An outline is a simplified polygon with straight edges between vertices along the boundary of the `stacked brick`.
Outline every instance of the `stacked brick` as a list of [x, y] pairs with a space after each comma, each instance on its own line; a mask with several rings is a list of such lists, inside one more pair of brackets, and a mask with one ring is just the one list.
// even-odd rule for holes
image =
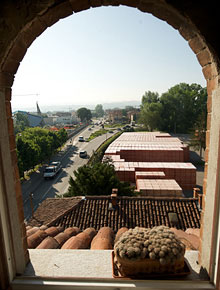
[[140, 192], [142, 196], [156, 196], [167, 197], [165, 196], [171, 195], [175, 197], [182, 197], [183, 195], [181, 187], [178, 184], [174, 179], [138, 179], [136, 185], [137, 183], [137, 190], [140, 191]]
[[[110, 157], [114, 164], [117, 175], [121, 181], [126, 181], [132, 183], [136, 183], [137, 189], [142, 194], [146, 194], [150, 193], [156, 196], [161, 196], [161, 190], [162, 192], [162, 196], [165, 196], [165, 191], [167, 196], [182, 196], [182, 190], [192, 190], [196, 185], [196, 168], [191, 163], [187, 162], [189, 159], [189, 147], [181, 142], [178, 138], [171, 137], [168, 133], [152, 132], [143, 132], [139, 133], [124, 133], [108, 147], [105, 153], [105, 157]], [[168, 180], [172, 180], [169, 185], [170, 190], [167, 189], [167, 185], [161, 181], [159, 181], [160, 185], [160, 191], [153, 190], [153, 192], [148, 179], [153, 180], [163, 179]], [[176, 182], [178, 186], [178, 190], [176, 187]]]
[[[173, 163], [165, 162], [115, 162], [114, 164], [117, 175], [121, 181], [126, 181], [134, 183], [136, 182], [136, 172], [150, 172], [151, 175], [153, 171], [154, 172], [163, 172], [166, 179], [174, 179], [184, 190], [188, 190], [193, 189], [196, 185], [196, 167], [190, 163], [186, 163], [172, 162]], [[146, 176], [147, 179], [150, 178]], [[154, 177], [157, 179], [157, 176]]]
[[112, 158], [115, 155], [120, 155], [120, 159], [124, 159], [125, 161], [142, 162], [185, 162], [189, 160], [189, 149], [187, 145], [181, 143], [181, 141], [177, 138], [173, 138], [169, 136], [156, 132], [150, 133], [124, 133], [115, 141], [108, 147], [105, 153], [106, 156], [111, 155]]

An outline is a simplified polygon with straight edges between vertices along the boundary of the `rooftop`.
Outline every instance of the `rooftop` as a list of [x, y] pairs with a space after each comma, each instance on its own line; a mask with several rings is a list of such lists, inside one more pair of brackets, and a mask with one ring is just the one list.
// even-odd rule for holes
[[[117, 197], [116, 202], [116, 206], [112, 206], [112, 201], [110, 196], [85, 196], [87, 197], [63, 198], [51, 198], [44, 201], [39, 207], [35, 213], [34, 217], [30, 220], [29, 225], [36, 226], [44, 225], [53, 226], [60, 226], [65, 228], [72, 227], [77, 227], [81, 230], [91, 227], [98, 231], [102, 227], [111, 227], [115, 233], [122, 227], [133, 228], [137, 226], [150, 228], [154, 226], [165, 225], [170, 227], [174, 226], [178, 229], [186, 230], [188, 228], [200, 228], [200, 211], [197, 198], [185, 198], [151, 197]], [[169, 217], [169, 213], [175, 213], [178, 221], [173, 224]]]

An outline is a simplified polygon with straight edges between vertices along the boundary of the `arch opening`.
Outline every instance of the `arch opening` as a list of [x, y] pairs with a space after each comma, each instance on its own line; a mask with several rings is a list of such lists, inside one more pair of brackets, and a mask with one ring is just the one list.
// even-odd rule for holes
[[[18, 225], [22, 232], [22, 239], [18, 248], [24, 248], [24, 255], [27, 259], [27, 250], [25, 247], [25, 236], [22, 212], [21, 192], [17, 166], [13, 128], [13, 124], [11, 116], [11, 89], [15, 74], [28, 48], [34, 40], [38, 36], [48, 27], [54, 24], [60, 19], [64, 18], [74, 13], [88, 9], [91, 7], [98, 7], [104, 5], [125, 5], [135, 7], [144, 12], [151, 13], [155, 16], [165, 21], [180, 32], [180, 33], [188, 42], [191, 48], [195, 54], [202, 68], [204, 76], [207, 81], [208, 101], [207, 107], [208, 107], [207, 143], [204, 187], [206, 198], [204, 200], [204, 209], [206, 200], [213, 208], [213, 201], [218, 197], [210, 196], [210, 192], [214, 189], [215, 194], [218, 195], [218, 181], [216, 175], [214, 188], [206, 182], [210, 174], [208, 170], [208, 161], [212, 164], [217, 164], [213, 160], [212, 156], [219, 153], [214, 147], [214, 141], [218, 140], [218, 136], [211, 135], [210, 130], [212, 126], [211, 121], [214, 122], [212, 113], [213, 101], [217, 102], [218, 91], [217, 93], [218, 84], [217, 57], [214, 52], [210, 50], [205, 41], [193, 25], [187, 21], [188, 20], [172, 6], [161, 2], [154, 4], [149, 1], [140, 2], [138, 1], [104, 1], [93, 1], [67, 1], [53, 6], [37, 7], [39, 9], [38, 13], [33, 13], [31, 17], [24, 20], [21, 26], [24, 27], [18, 32], [17, 36], [11, 35], [6, 45], [2, 59], [0, 75], [1, 104], [3, 114], [1, 118], [2, 130], [1, 140], [2, 150], [2, 154], [9, 168], [7, 170], [5, 165], [1, 164], [5, 178], [6, 185], [4, 189], [8, 205], [18, 207], [18, 212], [17, 217], [12, 217], [9, 212], [9, 218], [14, 225]], [[216, 236], [216, 224], [213, 224], [213, 232], [207, 229], [208, 225], [205, 222], [206, 219], [213, 221], [213, 217], [208, 216], [207, 211], [202, 214], [203, 232]], [[203, 254], [204, 245], [201, 245], [201, 260], [207, 269], [210, 267], [210, 261], [214, 256], [215, 248], [209, 253]], [[16, 265], [18, 272], [22, 272], [26, 260], [23, 258], [20, 266]], [[16, 194], [16, 198], [8, 200], [9, 193], [15, 190]], [[206, 238], [206, 244], [213, 244], [213, 240]], [[6, 142], [2, 142], [3, 138], [7, 138]], [[212, 269], [209, 269], [212, 276], [213, 274]]]

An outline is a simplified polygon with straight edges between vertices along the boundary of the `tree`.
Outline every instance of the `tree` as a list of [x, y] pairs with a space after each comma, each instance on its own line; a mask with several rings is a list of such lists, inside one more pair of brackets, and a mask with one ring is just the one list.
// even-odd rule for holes
[[15, 135], [20, 132], [21, 132], [26, 128], [30, 126], [29, 123], [29, 121], [27, 115], [23, 113], [19, 112], [15, 114], [14, 119], [15, 123], [14, 121], [14, 129]]
[[159, 102], [159, 94], [156, 92], [147, 91], [142, 97], [142, 105], [144, 105], [146, 103], [155, 103]]
[[165, 93], [161, 95], [160, 100], [163, 108], [162, 113], [162, 117], [163, 121], [161, 129], [165, 131], [177, 133], [187, 133], [193, 128], [196, 121], [201, 113], [205, 110], [207, 99], [207, 94], [206, 89], [197, 84], [191, 84], [181, 83], [171, 88]]
[[91, 111], [88, 109], [84, 107], [80, 108], [77, 110], [77, 116], [80, 118], [81, 122], [85, 122], [90, 120], [92, 117]]
[[156, 129], [160, 129], [162, 121], [161, 114], [162, 110], [162, 106], [159, 102], [153, 103], [154, 102], [150, 103], [146, 102], [142, 107], [141, 111], [140, 120], [145, 126], [148, 130], [152, 131]]
[[104, 112], [103, 107], [101, 104], [97, 104], [95, 108], [95, 113], [96, 117], [103, 117], [104, 116]]
[[37, 127], [35, 128], [27, 128], [16, 136], [16, 140], [18, 161], [19, 172], [21, 177], [25, 176], [24, 175], [24, 171], [27, 171], [39, 164], [43, 161], [50, 159], [50, 158], [57, 148], [59, 148], [67, 139], [67, 135], [66, 130], [62, 129], [57, 132], [52, 132], [46, 129], [41, 128]]
[[206, 132], [207, 118], [207, 114], [206, 112], [207, 111], [203, 112], [199, 115], [197, 120], [193, 128], [192, 129], [190, 141], [190, 143], [189, 145], [200, 152], [200, 157], [202, 157], [202, 149], [205, 150], [206, 146]]
[[162, 107], [160, 103], [159, 102], [159, 94], [156, 92], [147, 91], [142, 97], [141, 112], [139, 119], [139, 122], [143, 123], [146, 128], [151, 131], [155, 130], [160, 128], [161, 120], [161, 115]]
[[120, 182], [115, 172], [114, 167], [110, 162], [97, 162], [90, 165], [86, 165], [79, 167], [77, 171], [74, 171], [75, 178], [74, 180], [71, 176], [69, 182], [70, 186], [67, 193], [63, 196], [70, 197], [68, 196], [89, 195], [110, 195], [113, 188], [118, 188], [118, 195], [133, 195], [133, 188], [130, 187], [129, 183]]
[[172, 87], [166, 92], [159, 97], [158, 93], [150, 92], [152, 91], [145, 92], [145, 94], [142, 98], [141, 113], [140, 121], [146, 125], [150, 130], [158, 129], [162, 131], [172, 132], [177, 133], [189, 133], [190, 131], [195, 125], [200, 115], [204, 117], [206, 115], [206, 111], [207, 93], [206, 88], [202, 88], [199, 84], [191, 84], [181, 83]]

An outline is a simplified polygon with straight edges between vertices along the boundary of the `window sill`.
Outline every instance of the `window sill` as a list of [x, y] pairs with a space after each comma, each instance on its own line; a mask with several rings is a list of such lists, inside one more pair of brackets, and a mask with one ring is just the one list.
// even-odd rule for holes
[[73, 289], [79, 287], [83, 289], [91, 289], [91, 287], [95, 287], [97, 289], [102, 289], [112, 288], [116, 289], [144, 287], [146, 289], [169, 289], [171, 288], [176, 289], [178, 282], [178, 289], [214, 289], [214, 286], [208, 281], [202, 280], [199, 274], [200, 268], [196, 263], [198, 254], [198, 251], [187, 251], [185, 256], [192, 268], [192, 273], [184, 278], [176, 280], [132, 280], [114, 279], [112, 276], [112, 269], [111, 250], [48, 250], [38, 250], [29, 250], [31, 262], [27, 266], [23, 276], [21, 277], [17, 277], [12, 283], [12, 289], [37, 289], [55, 285], [59, 288], [65, 287]]

